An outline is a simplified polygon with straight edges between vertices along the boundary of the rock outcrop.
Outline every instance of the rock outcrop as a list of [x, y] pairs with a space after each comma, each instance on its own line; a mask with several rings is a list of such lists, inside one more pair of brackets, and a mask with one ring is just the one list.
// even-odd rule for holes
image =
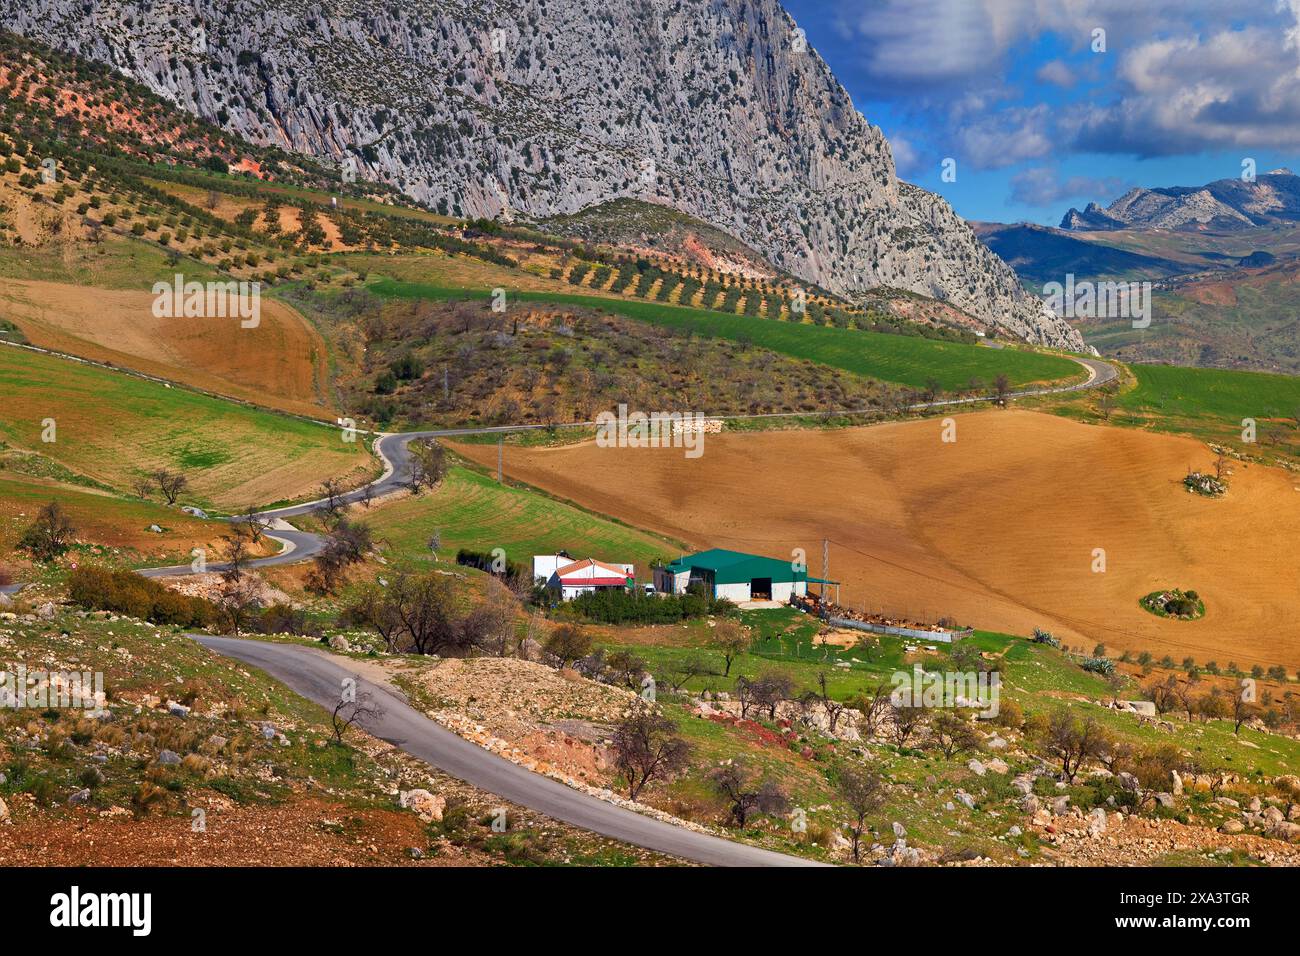
[[361, 176], [383, 181], [451, 216], [565, 215], [620, 196], [668, 204], [734, 235], [788, 272], [845, 296], [892, 287], [942, 300], [1011, 335], [1039, 344], [1084, 350], [1082, 337], [1021, 287], [1013, 271], [985, 247], [943, 199], [897, 179], [888, 142], [864, 117], [776, 0], [523, 0], [515, 3], [444, 0], [338, 0], [326, 5], [270, 0], [197, 0], [186, 7], [160, 0], [106, 0], [89, 6], [67, 0], [0, 0], [3, 22], [24, 35], [110, 63], [185, 108], [257, 143], [282, 146], [340, 164]]

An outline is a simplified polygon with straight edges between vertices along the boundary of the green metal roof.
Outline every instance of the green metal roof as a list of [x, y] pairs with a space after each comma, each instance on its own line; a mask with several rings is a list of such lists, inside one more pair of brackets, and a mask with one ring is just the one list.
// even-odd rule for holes
[[795, 571], [791, 561], [778, 559], [721, 549], [711, 549], [706, 551], [680, 558], [668, 565], [666, 569], [669, 573], [678, 574], [691, 569], [701, 569], [711, 572], [716, 584], [747, 583], [756, 578], [768, 578], [780, 582], [806, 581], [807, 577], [806, 571]]

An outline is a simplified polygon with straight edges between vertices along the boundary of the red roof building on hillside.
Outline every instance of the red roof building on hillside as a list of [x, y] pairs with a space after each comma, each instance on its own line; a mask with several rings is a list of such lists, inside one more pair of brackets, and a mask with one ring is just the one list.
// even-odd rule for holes
[[539, 556], [534, 558], [535, 575], [540, 578], [545, 575], [545, 584], [549, 589], [560, 592], [562, 599], [567, 601], [585, 592], [607, 589], [626, 589], [634, 585], [635, 569], [632, 564], [613, 564], [589, 558], [574, 561], [565, 556]]

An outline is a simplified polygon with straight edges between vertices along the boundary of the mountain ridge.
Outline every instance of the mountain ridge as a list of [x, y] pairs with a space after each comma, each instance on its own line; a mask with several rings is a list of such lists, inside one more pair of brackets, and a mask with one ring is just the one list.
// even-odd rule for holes
[[1090, 203], [1082, 212], [1072, 207], [1062, 218], [1059, 228], [1074, 231], [1112, 230], [1121, 228], [1236, 231], [1278, 224], [1293, 224], [1300, 221], [1300, 178], [1287, 168], [1280, 168], [1264, 173], [1251, 182], [1238, 178], [1225, 178], [1200, 186], [1180, 186], [1130, 189], [1104, 209], [1097, 203]]
[[985, 248], [943, 199], [897, 179], [888, 142], [859, 112], [819, 55], [798, 47], [794, 23], [775, 0], [695, 0], [668, 7], [636, 0], [467, 4], [413, 0], [376, 6], [341, 0], [326, 15], [277, 0], [199, 0], [191, 10], [151, 0], [104, 3], [91, 12], [70, 0], [0, 0], [4, 20], [16, 31], [111, 64], [179, 105], [249, 140], [335, 161], [449, 215], [466, 216], [560, 216], [620, 197], [665, 202], [733, 235], [800, 279], [852, 298], [884, 285], [936, 298], [1032, 343], [1084, 351], [1082, 337], [1023, 290], [1011, 269]]

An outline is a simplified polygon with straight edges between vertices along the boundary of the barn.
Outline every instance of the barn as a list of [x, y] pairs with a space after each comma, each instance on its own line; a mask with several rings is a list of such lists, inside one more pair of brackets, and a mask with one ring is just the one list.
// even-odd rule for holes
[[662, 593], [681, 594], [696, 585], [715, 598], [731, 600], [736, 603], [763, 600], [788, 602], [792, 597], [806, 595], [808, 578], [806, 570], [797, 569], [796, 564], [790, 561], [722, 549], [713, 549], [680, 558], [670, 564], [655, 569], [656, 589]]

